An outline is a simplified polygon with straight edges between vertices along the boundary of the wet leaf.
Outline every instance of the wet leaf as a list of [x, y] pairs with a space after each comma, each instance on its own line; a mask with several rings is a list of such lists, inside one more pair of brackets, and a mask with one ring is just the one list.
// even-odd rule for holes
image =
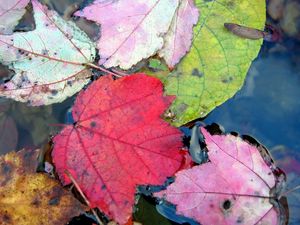
[[0, 157], [0, 225], [39, 225], [43, 224], [60, 225], [67, 223], [70, 218], [79, 214], [85, 208], [68, 192], [62, 188], [58, 182], [50, 178], [44, 174], [36, 173], [37, 160], [38, 151], [27, 150], [23, 150], [18, 152], [12, 152]]
[[112, 76], [105, 76], [90, 85], [86, 91], [81, 92], [77, 98], [72, 111], [75, 125], [67, 125], [54, 139], [53, 159], [57, 171], [63, 184], [69, 184], [71, 180], [63, 173], [66, 169], [72, 174], [93, 207], [97, 207], [120, 224], [125, 224], [131, 215], [134, 202], [134, 195], [138, 184], [149, 184], [158, 185], [163, 183], [167, 176], [171, 176], [178, 170], [181, 165], [183, 158], [179, 151], [182, 145], [180, 132], [161, 119], [161, 115], [170, 104], [173, 98], [163, 96], [163, 86], [159, 80], [142, 74], [136, 74], [113, 81]]
[[108, 67], [119, 66], [124, 69], [128, 69], [141, 60], [149, 57], [155, 54], [158, 50], [162, 48], [164, 43], [163, 35], [168, 32], [174, 13], [178, 6], [178, 0], [147, 0], [149, 1], [139, 0], [133, 1], [129, 0], [106, 2], [107, 1], [96, 0], [94, 3], [75, 13], [76, 16], [81, 16], [101, 24], [101, 35], [97, 46], [99, 50], [100, 56], [99, 64]]
[[168, 32], [164, 38], [164, 45], [162, 49], [158, 53], [160, 57], [164, 58], [169, 67], [173, 68], [180, 60], [189, 50], [191, 46], [192, 42], [193, 34], [193, 26], [197, 24], [199, 15], [199, 11], [194, 4], [194, 0], [181, 0], [173, 18], [171, 25]]
[[87, 35], [82, 31], [71, 21], [67, 22], [60, 18], [56, 12], [49, 10], [35, 0], [32, 0], [36, 30], [28, 32], [16, 32], [12, 35], [6, 36], [0, 34], [0, 60], [3, 64], [8, 65], [10, 69], [14, 70], [15, 74], [7, 83], [0, 85], [0, 96], [11, 98], [23, 102], [27, 102], [32, 105], [39, 105], [50, 104], [62, 101], [79, 91], [89, 81], [90, 73], [83, 64], [94, 60], [95, 54], [95, 50], [94, 45]]
[[0, 34], [11, 34], [18, 23], [18, 22], [26, 12], [25, 8], [29, 2], [29, 0], [8, 0], [10, 1], [4, 0], [0, 0]]
[[199, 9], [201, 13], [200, 19], [194, 30], [193, 44], [189, 52], [178, 65], [176, 70], [166, 76], [161, 76], [161, 72], [156, 74], [165, 84], [166, 93], [170, 95], [177, 95], [176, 99], [170, 109], [176, 116], [171, 122], [175, 125], [179, 126], [197, 118], [206, 116], [214, 108], [233, 96], [242, 86], [247, 72], [253, 59], [257, 56], [263, 40], [249, 40], [235, 36], [224, 28], [224, 22], [236, 23], [245, 26], [258, 29], [263, 30], [265, 22], [265, 1], [255, 0], [227, 1], [229, 0], [214, 1], [196, 0], [196, 5]]
[[285, 176], [282, 171], [275, 167], [266, 149], [262, 145], [256, 146], [252, 145], [247, 141], [232, 135], [212, 135], [205, 129], [201, 128], [207, 146], [210, 162], [185, 170], [178, 172], [174, 183], [165, 190], [154, 195], [157, 197], [165, 197], [166, 200], [176, 205], [177, 214], [192, 218], [202, 224], [245, 224], [249, 225], [260, 224], [268, 225], [281, 224], [286, 224], [287, 215], [279, 201], [278, 196], [280, 195], [285, 182]]
[[19, 103], [15, 102], [12, 105], [10, 113], [15, 120], [19, 128], [25, 132], [27, 136], [23, 135], [20, 136], [20, 141], [24, 143], [25, 142], [25, 146], [32, 146], [32, 142], [36, 146], [40, 146], [44, 144], [48, 139], [50, 134], [54, 132], [57, 129], [49, 124], [55, 124], [59, 123], [57, 119], [54, 114], [58, 112], [53, 109], [52, 105], [47, 106], [35, 107], [28, 107], [24, 104]]

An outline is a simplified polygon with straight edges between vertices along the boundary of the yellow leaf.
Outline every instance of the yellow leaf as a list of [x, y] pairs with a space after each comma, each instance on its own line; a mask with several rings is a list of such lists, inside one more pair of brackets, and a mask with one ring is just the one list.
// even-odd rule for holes
[[85, 207], [80, 204], [70, 193], [62, 188], [58, 182], [44, 174], [35, 172], [37, 164], [37, 160], [38, 151], [26, 150], [22, 150], [18, 152], [12, 152], [0, 157], [0, 225], [62, 225], [68, 222], [70, 218], [78, 215]]

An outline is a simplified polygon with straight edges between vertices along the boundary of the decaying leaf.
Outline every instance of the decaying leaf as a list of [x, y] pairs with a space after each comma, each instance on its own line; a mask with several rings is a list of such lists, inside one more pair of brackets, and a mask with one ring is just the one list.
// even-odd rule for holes
[[11, 34], [13, 31], [18, 22], [26, 12], [25, 8], [29, 2], [29, 0], [0, 0], [0, 34]]
[[61, 225], [66, 224], [69, 220], [71, 218], [78, 215], [84, 208], [71, 194], [62, 188], [58, 182], [50, 178], [44, 174], [36, 173], [37, 160], [38, 151], [26, 150], [20, 150], [22, 151], [9, 153], [0, 157], [0, 225], [7, 225]]
[[109, 2], [100, 0], [95, 0], [92, 5], [88, 6], [81, 11], [75, 13], [76, 16], [81, 16], [101, 24], [101, 36], [98, 43], [100, 58], [99, 64], [108, 67], [119, 66], [124, 69], [128, 69], [141, 60], [149, 57], [155, 54], [158, 50], [162, 48], [164, 43], [163, 36], [169, 29], [174, 13], [178, 6], [178, 0], [138, 0], [132, 1], [130, 0], [114, 1]]
[[164, 37], [164, 45], [162, 49], [158, 53], [160, 57], [164, 58], [169, 67], [173, 68], [179, 61], [189, 50], [191, 46], [192, 42], [193, 34], [193, 26], [197, 24], [199, 15], [199, 11], [194, 4], [194, 0], [181, 0], [173, 18], [172, 23], [167, 34]]
[[265, 225], [286, 224], [288, 218], [287, 213], [279, 201], [280, 195], [285, 182], [285, 176], [280, 169], [276, 168], [266, 149], [261, 146], [255, 146], [251, 144], [239, 137], [231, 135], [212, 135], [203, 128], [201, 130], [205, 138], [205, 142], [207, 146], [210, 162], [185, 170], [178, 172], [174, 183], [166, 188], [168, 189], [155, 194], [158, 197], [165, 197], [167, 201], [175, 204], [177, 213], [193, 219], [204, 225], [209, 224], [243, 224], [248, 225], [263, 224]]
[[[27, 143], [30, 143], [30, 139], [35, 146], [40, 146], [44, 144], [48, 139], [49, 135], [56, 129], [48, 124], [55, 124], [59, 123], [57, 118], [55, 117], [54, 112], [57, 112], [51, 105], [38, 107], [29, 107], [24, 104], [20, 104], [16, 102], [12, 105], [10, 112], [9, 112], [16, 122], [19, 129], [23, 130], [23, 132], [27, 132], [25, 138], [24, 135], [20, 136], [20, 140], [24, 143], [24, 141]], [[28, 142], [26, 142], [26, 138]]]
[[165, 86], [166, 94], [178, 96], [170, 108], [170, 110], [177, 116], [170, 121], [175, 125], [179, 126], [200, 117], [204, 117], [217, 106], [233, 96], [242, 86], [248, 70], [252, 61], [257, 55], [263, 40], [250, 40], [238, 37], [233, 35], [224, 28], [224, 22], [230, 22], [240, 24], [245, 26], [263, 30], [265, 23], [265, 1], [257, 0], [246, 0], [234, 1], [224, 0], [216, 1], [196, 0], [196, 5], [201, 13], [200, 19], [194, 30], [194, 34], [192, 46], [189, 52], [181, 61], [172, 72], [168, 72], [163, 75], [161, 72], [156, 73], [156, 77], [158, 77], [164, 82]]
[[97, 207], [120, 224], [125, 224], [131, 215], [137, 185], [148, 184], [158, 185], [163, 183], [167, 176], [172, 176], [180, 167], [183, 162], [183, 156], [179, 153], [182, 146], [180, 131], [170, 125], [161, 118], [164, 111], [170, 104], [173, 98], [163, 96], [163, 85], [158, 79], [141, 74], [135, 74], [114, 81], [111, 76], [104, 76], [100, 78], [79, 94], [73, 107], [72, 114], [75, 121], [74, 125], [66, 125], [59, 135], [54, 137], [54, 147], [52, 155], [57, 172], [61, 180], [65, 185], [70, 183], [70, 178], [64, 173], [65, 169], [70, 172], [77, 182], [83, 192], [87, 197], [92, 207]]
[[11, 98], [23, 102], [27, 102], [32, 105], [42, 105], [60, 102], [79, 91], [89, 81], [90, 73], [83, 64], [93, 61], [95, 56], [95, 50], [94, 45], [87, 35], [82, 31], [71, 21], [64, 21], [56, 12], [48, 10], [45, 6], [41, 5], [37, 0], [32, 0], [36, 29], [28, 32], [16, 32], [12, 35], [0, 35], [0, 62], [14, 70], [15, 74], [8, 82], [0, 85], [0, 96]]

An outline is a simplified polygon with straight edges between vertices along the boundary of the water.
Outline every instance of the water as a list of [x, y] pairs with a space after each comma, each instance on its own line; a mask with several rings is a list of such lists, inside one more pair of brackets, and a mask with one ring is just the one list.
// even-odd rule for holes
[[[298, 39], [285, 37], [280, 44], [269, 43], [265, 42], [259, 56], [253, 63], [243, 87], [235, 96], [213, 111], [202, 121], [207, 124], [217, 123], [223, 126], [227, 132], [234, 131], [240, 134], [246, 134], [255, 138], [270, 150], [277, 164], [288, 174], [288, 187], [292, 188], [300, 184], [300, 103], [300, 45]], [[56, 133], [60, 128], [48, 124], [64, 123], [70, 120], [68, 112], [73, 104], [74, 96], [62, 103], [41, 107], [28, 107], [24, 104], [2, 99], [0, 101], [0, 122], [2, 129], [0, 140], [0, 155], [13, 149], [30, 148], [41, 148], [48, 140], [50, 135]], [[161, 216], [155, 209], [155, 200], [145, 196], [140, 198], [134, 217], [145, 225], [154, 223], [162, 225], [177, 224]], [[300, 206], [300, 196], [299, 191], [288, 195], [290, 210], [290, 224], [300, 224], [300, 216], [297, 212]], [[46, 1], [54, 8], [63, 13], [71, 1]], [[91, 37], [95, 37], [93, 25], [80, 22], [90, 33]], [[0, 68], [0, 78], [3, 74], [3, 68]], [[73, 224], [80, 223], [76, 218]]]

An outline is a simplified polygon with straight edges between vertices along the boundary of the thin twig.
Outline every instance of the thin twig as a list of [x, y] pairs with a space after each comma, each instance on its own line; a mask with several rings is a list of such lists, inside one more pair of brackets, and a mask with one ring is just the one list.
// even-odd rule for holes
[[92, 63], [84, 63], [85, 66], [88, 66], [95, 69], [102, 71], [106, 73], [108, 73], [120, 78], [121, 77], [125, 76], [125, 75], [123, 72], [122, 74], [119, 72], [115, 70], [114, 71], [114, 72], [108, 70], [102, 67], [96, 65]]
[[279, 197], [284, 196], [285, 196], [292, 192], [296, 191], [296, 190], [300, 189], [300, 185], [299, 185], [295, 187], [289, 190], [288, 190], [285, 192], [279, 195], [281, 196]]
[[84, 200], [91, 210], [94, 215], [96, 219], [99, 224], [100, 225], [104, 225], [104, 224], [98, 216], [96, 211], [92, 208], [90, 203], [89, 201], [84, 194], [78, 184], [75, 179], [72, 175], [68, 170], [63, 171], [66, 173], [66, 174], [70, 179], [75, 186], [78, 191]]
[[113, 72], [119, 74], [123, 76], [128, 76], [128, 74], [122, 71], [119, 71], [115, 69], [111, 69]]

